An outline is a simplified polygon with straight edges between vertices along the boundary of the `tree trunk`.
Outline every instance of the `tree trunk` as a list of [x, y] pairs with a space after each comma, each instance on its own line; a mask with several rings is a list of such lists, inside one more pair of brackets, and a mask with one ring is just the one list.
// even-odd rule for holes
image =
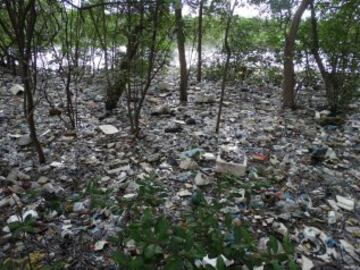
[[28, 123], [30, 135], [33, 146], [37, 152], [40, 163], [45, 163], [45, 156], [41, 144], [38, 139], [36, 129], [34, 118], [34, 114], [35, 108], [33, 100], [33, 96], [32, 92], [33, 88], [32, 86], [28, 60], [24, 59], [24, 60], [20, 58], [20, 62], [24, 62], [21, 64], [22, 72], [22, 81], [24, 85], [24, 100], [26, 108], [25, 115], [26, 119]]
[[202, 28], [203, 14], [203, 10], [204, 0], [200, 0], [199, 12], [198, 21], [198, 46], [197, 51], [198, 55], [197, 68], [197, 81], [200, 82], [201, 82], [202, 76]]
[[29, 1], [25, 6], [20, 3], [14, 3], [10, 0], [6, 0], [5, 3], [6, 8], [11, 24], [13, 31], [13, 39], [16, 40], [16, 44], [18, 48], [18, 55], [19, 65], [21, 69], [21, 76], [24, 87], [24, 112], [28, 125], [32, 144], [38, 154], [39, 162], [41, 163], [45, 163], [45, 156], [41, 145], [37, 137], [35, 121], [34, 120], [34, 114], [35, 108], [33, 98], [33, 91], [34, 93], [36, 88], [31, 73], [31, 60], [33, 48], [32, 45], [34, 35], [36, 19], [36, 1], [34, 0]]
[[115, 80], [114, 84], [108, 86], [106, 92], [106, 97], [105, 106], [106, 110], [110, 111], [116, 108], [118, 102], [120, 98], [126, 89], [127, 77], [128, 69], [134, 58], [138, 50], [139, 42], [138, 38], [139, 36], [139, 31], [143, 31], [139, 27], [135, 27], [132, 33], [128, 36], [127, 51], [125, 56], [121, 63], [119, 68], [118, 75]]
[[300, 23], [301, 22], [301, 18], [308, 5], [310, 4], [312, 0], [303, 0], [294, 15], [291, 24], [290, 29], [285, 39], [284, 56], [284, 67], [283, 74], [284, 78], [283, 85], [283, 106], [290, 108], [295, 108], [295, 78], [293, 58], [294, 58], [295, 41]]
[[175, 14], [176, 31], [177, 37], [177, 44], [179, 56], [180, 70], [180, 102], [183, 103], [187, 103], [187, 83], [188, 85], [187, 70], [186, 60], [185, 49], [185, 39], [183, 23], [182, 14], [182, 7], [181, 0], [176, 1]]
[[141, 96], [138, 102], [135, 107], [134, 116], [134, 129], [135, 127], [134, 133], [137, 138], [139, 136], [140, 128], [139, 123], [140, 125], [140, 120], [141, 112], [148, 90], [150, 86], [155, 73], [154, 68], [155, 63], [157, 55], [157, 51], [156, 49], [157, 43], [157, 39], [159, 24], [159, 14], [160, 10], [161, 0], [156, 0], [155, 5], [154, 13], [151, 15], [153, 16], [152, 35], [151, 41], [149, 49], [148, 63], [148, 67], [145, 84], [141, 91]]
[[311, 25], [312, 41], [311, 50], [313, 55], [315, 59], [323, 80], [325, 85], [326, 94], [328, 105], [330, 109], [332, 112], [336, 112], [337, 108], [336, 95], [335, 90], [335, 85], [331, 73], [327, 72], [325, 67], [323, 63], [319, 52], [320, 50], [318, 33], [316, 15], [314, 6], [312, 1], [311, 6]]
[[221, 118], [223, 103], [225, 93], [225, 89], [227, 80], [227, 77], [229, 66], [231, 55], [231, 51], [230, 47], [228, 43], [228, 37], [229, 33], [234, 10], [237, 4], [237, 1], [235, 1], [232, 8], [228, 18], [226, 27], [225, 31], [224, 42], [224, 48], [226, 52], [226, 60], [223, 75], [221, 87], [221, 92], [219, 106], [216, 125], [215, 131], [218, 135], [221, 119]]

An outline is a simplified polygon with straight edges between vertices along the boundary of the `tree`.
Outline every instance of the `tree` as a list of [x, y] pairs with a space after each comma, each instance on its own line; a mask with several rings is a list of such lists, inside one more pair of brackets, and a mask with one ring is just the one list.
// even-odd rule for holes
[[140, 43], [138, 53], [134, 58], [134, 63], [128, 66], [127, 74], [128, 82], [126, 85], [127, 109], [132, 133], [136, 136], [138, 136], [140, 131], [140, 121], [141, 113], [146, 96], [154, 78], [158, 73], [166, 62], [168, 55], [165, 42], [166, 36], [160, 24], [160, 18], [165, 16], [167, 11], [166, 3], [160, 0], [156, 0], [147, 6], [146, 14], [140, 15], [144, 17], [140, 20], [144, 28], [140, 37]]
[[226, 54], [226, 58], [223, 75], [221, 87], [221, 92], [219, 106], [217, 118], [215, 133], [219, 133], [219, 129], [221, 120], [221, 116], [225, 91], [226, 84], [227, 80], [227, 76], [229, 68], [230, 61], [231, 55], [231, 50], [228, 39], [232, 20], [233, 16], [234, 10], [237, 4], [237, 1], [235, 1], [232, 8], [230, 9], [227, 20], [224, 38], [224, 49]]
[[197, 54], [198, 58], [197, 65], [197, 81], [200, 82], [201, 82], [202, 76], [202, 46], [203, 24], [203, 15], [204, 1], [206, 0], [200, 0], [199, 5], [198, 24], [198, 35], [197, 33], [198, 39]]
[[[338, 112], [340, 103], [344, 105], [351, 99], [359, 82], [360, 48], [359, 49], [360, 35], [360, 18], [359, 14], [360, 8], [357, 1], [342, 1], [334, 6], [325, 6], [319, 5], [319, 14], [323, 16], [323, 22], [319, 25], [321, 26], [322, 46], [320, 46], [319, 27], [314, 3], [311, 3], [311, 38], [312, 42], [310, 47], [325, 85], [326, 96], [329, 109], [335, 114]], [[327, 60], [325, 65], [323, 59]], [[336, 30], [336, 35], [332, 34]]]
[[33, 96], [36, 89], [36, 84], [32, 74], [32, 65], [33, 41], [37, 17], [36, 0], [19, 1], [5, 0], [4, 1], [8, 17], [9, 18], [8, 33], [15, 42], [17, 49], [17, 57], [21, 72], [21, 77], [24, 88], [24, 112], [28, 125], [32, 143], [38, 155], [40, 164], [45, 162], [45, 156], [41, 144], [38, 139], [37, 134], [36, 127], [34, 119], [35, 107]]
[[175, 20], [176, 28], [177, 44], [179, 57], [180, 69], [180, 102], [183, 103], [187, 103], [187, 89], [188, 83], [187, 68], [185, 50], [185, 41], [184, 24], [182, 16], [182, 4], [181, 0], [177, 0], [175, 4]]
[[285, 40], [284, 53], [283, 74], [284, 78], [283, 79], [283, 107], [294, 108], [295, 106], [295, 85], [296, 83], [295, 78], [294, 65], [293, 61], [294, 59], [295, 41], [301, 20], [302, 15], [308, 6], [313, 0], [302, 0], [293, 17], [291, 23], [289, 31], [286, 36]]
[[127, 75], [129, 67], [132, 65], [139, 48], [140, 42], [140, 37], [142, 33], [144, 27], [141, 20], [137, 18], [133, 18], [133, 11], [139, 12], [140, 16], [144, 13], [142, 3], [135, 4], [131, 1], [127, 1], [125, 8], [125, 22], [124, 29], [125, 27], [126, 47], [126, 54], [116, 62], [120, 63], [115, 67], [116, 76], [114, 82], [107, 86], [106, 93], [105, 108], [109, 111], [113, 110], [117, 105], [119, 99], [126, 90], [126, 85], [128, 81]]

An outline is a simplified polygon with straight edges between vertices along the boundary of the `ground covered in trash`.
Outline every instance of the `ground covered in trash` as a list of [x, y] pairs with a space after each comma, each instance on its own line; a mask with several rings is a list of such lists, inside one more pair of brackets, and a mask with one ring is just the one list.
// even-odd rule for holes
[[[122, 105], [108, 117], [104, 117], [103, 84], [100, 79], [84, 80], [78, 99], [78, 126], [76, 133], [65, 128], [66, 114], [49, 116], [48, 99], [61, 111], [64, 105], [64, 96], [56, 90], [61, 81], [55, 78], [48, 87], [47, 96], [39, 93], [36, 117], [39, 138], [44, 146], [47, 159], [46, 165], [39, 165], [29, 142], [27, 125], [23, 117], [22, 97], [10, 89], [20, 80], [2, 72], [0, 86], [0, 217], [0, 261], [13, 261], [33, 267], [52, 266], [48, 269], [116, 269], [114, 261], [110, 259], [114, 251], [133, 256], [144, 253], [146, 258], [165, 251], [154, 244], [145, 247], [132, 237], [122, 240], [117, 236], [151, 207], [153, 215], [164, 215], [171, 223], [185, 227], [189, 224], [185, 216], [192, 216], [199, 205], [205, 205], [220, 223], [230, 216], [232, 224], [244, 224], [255, 238], [257, 252], [265, 252], [274, 238], [279, 240], [276, 249], [285, 249], [283, 239], [288, 237], [294, 245], [295, 262], [302, 269], [360, 269], [360, 206], [359, 202], [360, 186], [360, 102], [352, 104], [344, 122], [331, 119], [323, 109], [325, 102], [322, 93], [306, 90], [298, 96], [299, 109], [293, 111], [281, 110], [281, 90], [278, 86], [235, 83], [227, 87], [219, 136], [214, 133], [221, 84], [212, 82], [192, 83], [189, 89], [189, 103], [185, 106], [178, 103], [176, 76], [170, 73], [155, 84], [148, 95], [142, 117], [140, 138], [136, 139], [129, 134], [126, 106]], [[222, 255], [228, 269], [242, 269], [230, 255], [213, 252], [197, 259], [195, 266], [217, 266], [211, 258]], [[138, 269], [124, 267], [120, 269]]]

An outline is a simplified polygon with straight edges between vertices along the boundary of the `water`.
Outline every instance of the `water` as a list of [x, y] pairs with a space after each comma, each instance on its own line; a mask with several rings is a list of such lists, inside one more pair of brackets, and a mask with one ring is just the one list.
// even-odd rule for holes
[[[56, 47], [51, 50], [42, 51], [37, 53], [37, 67], [40, 69], [45, 69], [53, 71], [58, 71], [61, 67], [66, 68], [69, 64], [65, 56], [60, 52], [60, 47]], [[271, 51], [254, 52], [254, 51], [241, 58], [241, 62], [253, 68], [276, 67], [281, 69], [283, 65], [281, 61], [278, 61], [275, 53]], [[105, 68], [105, 55], [102, 49], [98, 48], [93, 49], [80, 52], [80, 55], [78, 64], [79, 66], [88, 68], [92, 71], [100, 70]], [[202, 49], [202, 56], [203, 64], [206, 66], [212, 63], [224, 64], [225, 55], [221, 53], [221, 49], [215, 45], [204, 45]], [[186, 58], [188, 69], [190, 66], [195, 67], [197, 63], [197, 53], [196, 48], [191, 45], [187, 45], [185, 49]], [[110, 67], [112, 62], [116, 58], [118, 53], [126, 53], [126, 46], [120, 46], [115, 52], [111, 50], [108, 51], [108, 61]], [[171, 67], [179, 68], [179, 57], [177, 48], [174, 49], [171, 55], [170, 64]], [[295, 71], [299, 72], [305, 70], [306, 66], [305, 56], [300, 63], [295, 63]], [[316, 66], [315, 62], [310, 58], [310, 66], [315, 68]]]

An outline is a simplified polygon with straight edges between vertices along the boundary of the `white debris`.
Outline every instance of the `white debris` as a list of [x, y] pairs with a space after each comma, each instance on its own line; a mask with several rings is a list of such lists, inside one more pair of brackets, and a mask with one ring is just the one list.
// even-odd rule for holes
[[129, 200], [135, 199], [137, 196], [137, 194], [135, 193], [128, 193], [130, 194], [125, 194], [123, 197], [124, 199]]
[[30, 135], [27, 134], [22, 136], [18, 139], [17, 144], [20, 146], [27, 146], [31, 144], [32, 143], [32, 139], [31, 139]]
[[328, 224], [335, 224], [336, 222], [336, 212], [334, 211], [329, 211], [328, 214]]
[[337, 204], [334, 200], [327, 200], [328, 203], [334, 211], [338, 211], [340, 209]]
[[196, 259], [195, 264], [198, 268], [203, 267], [205, 267], [209, 265], [210, 266], [216, 269], [217, 269], [217, 262], [220, 257], [223, 261], [226, 267], [228, 267], [234, 264], [234, 260], [230, 260], [225, 257], [225, 256], [221, 254], [219, 257], [211, 258], [207, 257], [209, 256], [207, 255], [201, 260], [197, 260]]
[[335, 152], [332, 148], [329, 147], [327, 150], [326, 155], [325, 153], [325, 158], [330, 160], [334, 160], [337, 159], [337, 156]]
[[183, 197], [187, 197], [192, 195], [193, 194], [189, 191], [184, 189], [184, 190], [179, 191], [177, 194], [178, 196]]
[[60, 168], [64, 165], [62, 164], [64, 163], [55, 161], [51, 163], [50, 166], [51, 167], [56, 168]]
[[79, 212], [84, 210], [85, 208], [85, 206], [83, 202], [75, 202], [73, 206], [73, 211], [75, 212]]
[[20, 222], [20, 220], [19, 216], [15, 215], [10, 216], [7, 220], [7, 224], [13, 223], [16, 222]]
[[9, 205], [13, 205], [15, 203], [14, 199], [10, 196], [8, 196], [6, 197], [1, 200], [0, 201], [0, 208], [5, 207]]
[[125, 165], [127, 166], [124, 166], [116, 168], [109, 170], [107, 170], [107, 173], [110, 175], [116, 175], [120, 173], [121, 172], [127, 172], [131, 170], [131, 169], [130, 165]]
[[245, 193], [246, 193], [245, 189], [241, 188], [237, 190], [235, 190], [232, 192], [236, 194], [236, 203], [241, 203], [245, 201]]
[[26, 211], [24, 214], [23, 212], [22, 219], [24, 220], [29, 217], [33, 218], [34, 219], [38, 219], [39, 217], [38, 213], [34, 210], [30, 210]]
[[358, 262], [360, 262], [360, 257], [355, 253], [357, 252], [354, 247], [355, 246], [353, 246], [346, 241], [342, 239], [338, 241], [340, 242], [342, 248], [355, 260]]
[[41, 176], [37, 181], [37, 183], [42, 185], [47, 183], [48, 182], [48, 178], [44, 176]]
[[314, 265], [312, 261], [308, 258], [306, 256], [302, 255], [301, 258], [301, 266], [302, 268], [300, 269], [305, 270], [310, 270], [312, 269]]
[[284, 236], [288, 234], [288, 230], [286, 226], [283, 223], [279, 222], [274, 222], [272, 226], [272, 229], [280, 234]]
[[354, 200], [344, 197], [338, 195], [336, 196], [337, 204], [340, 208], [350, 211], [353, 211], [355, 206], [355, 204]]
[[212, 153], [205, 153], [203, 154], [202, 155], [202, 159], [205, 160], [210, 161], [214, 161], [216, 160], [216, 156]]
[[135, 251], [136, 249], [136, 244], [135, 240], [131, 239], [125, 244], [125, 245], [128, 251]]
[[320, 232], [317, 228], [313, 227], [305, 227], [303, 231], [303, 232], [305, 239], [309, 239], [311, 241], [315, 241], [317, 237], [320, 233]]
[[158, 87], [160, 91], [169, 91], [172, 87], [172, 85], [170, 83], [166, 82], [159, 82]]
[[209, 178], [202, 173], [200, 172], [199, 171], [194, 179], [194, 184], [198, 186], [204, 186], [209, 184], [210, 183]]
[[4, 232], [6, 234], [10, 233], [11, 231], [9, 227], [10, 226], [4, 226], [2, 230], [2, 232]]
[[15, 84], [8, 90], [12, 93], [10, 94], [16, 95], [20, 95], [24, 93], [24, 87], [22, 85], [18, 84]]
[[216, 96], [212, 94], [198, 93], [195, 94], [194, 102], [197, 103], [212, 103], [216, 101]]
[[219, 154], [216, 160], [216, 164], [215, 171], [219, 173], [228, 173], [237, 176], [243, 176], [246, 174], [247, 164], [247, 159], [245, 153], [240, 153], [240, 152], [237, 146], [227, 146], [222, 148], [223, 153], [224, 152], [228, 152], [235, 153], [240, 156], [241, 156], [241, 161], [226, 161], [221, 158], [221, 154]]
[[108, 242], [104, 240], [99, 240], [101, 241], [97, 241], [95, 244], [94, 249], [96, 251], [100, 251], [104, 249], [104, 248], [108, 243]]
[[194, 170], [198, 169], [199, 166], [198, 165], [195, 161], [190, 158], [185, 158], [180, 161], [180, 165], [178, 166], [182, 169], [187, 170]]
[[109, 135], [115, 134], [119, 132], [119, 131], [115, 126], [111, 125], [100, 125], [99, 128], [104, 134]]

